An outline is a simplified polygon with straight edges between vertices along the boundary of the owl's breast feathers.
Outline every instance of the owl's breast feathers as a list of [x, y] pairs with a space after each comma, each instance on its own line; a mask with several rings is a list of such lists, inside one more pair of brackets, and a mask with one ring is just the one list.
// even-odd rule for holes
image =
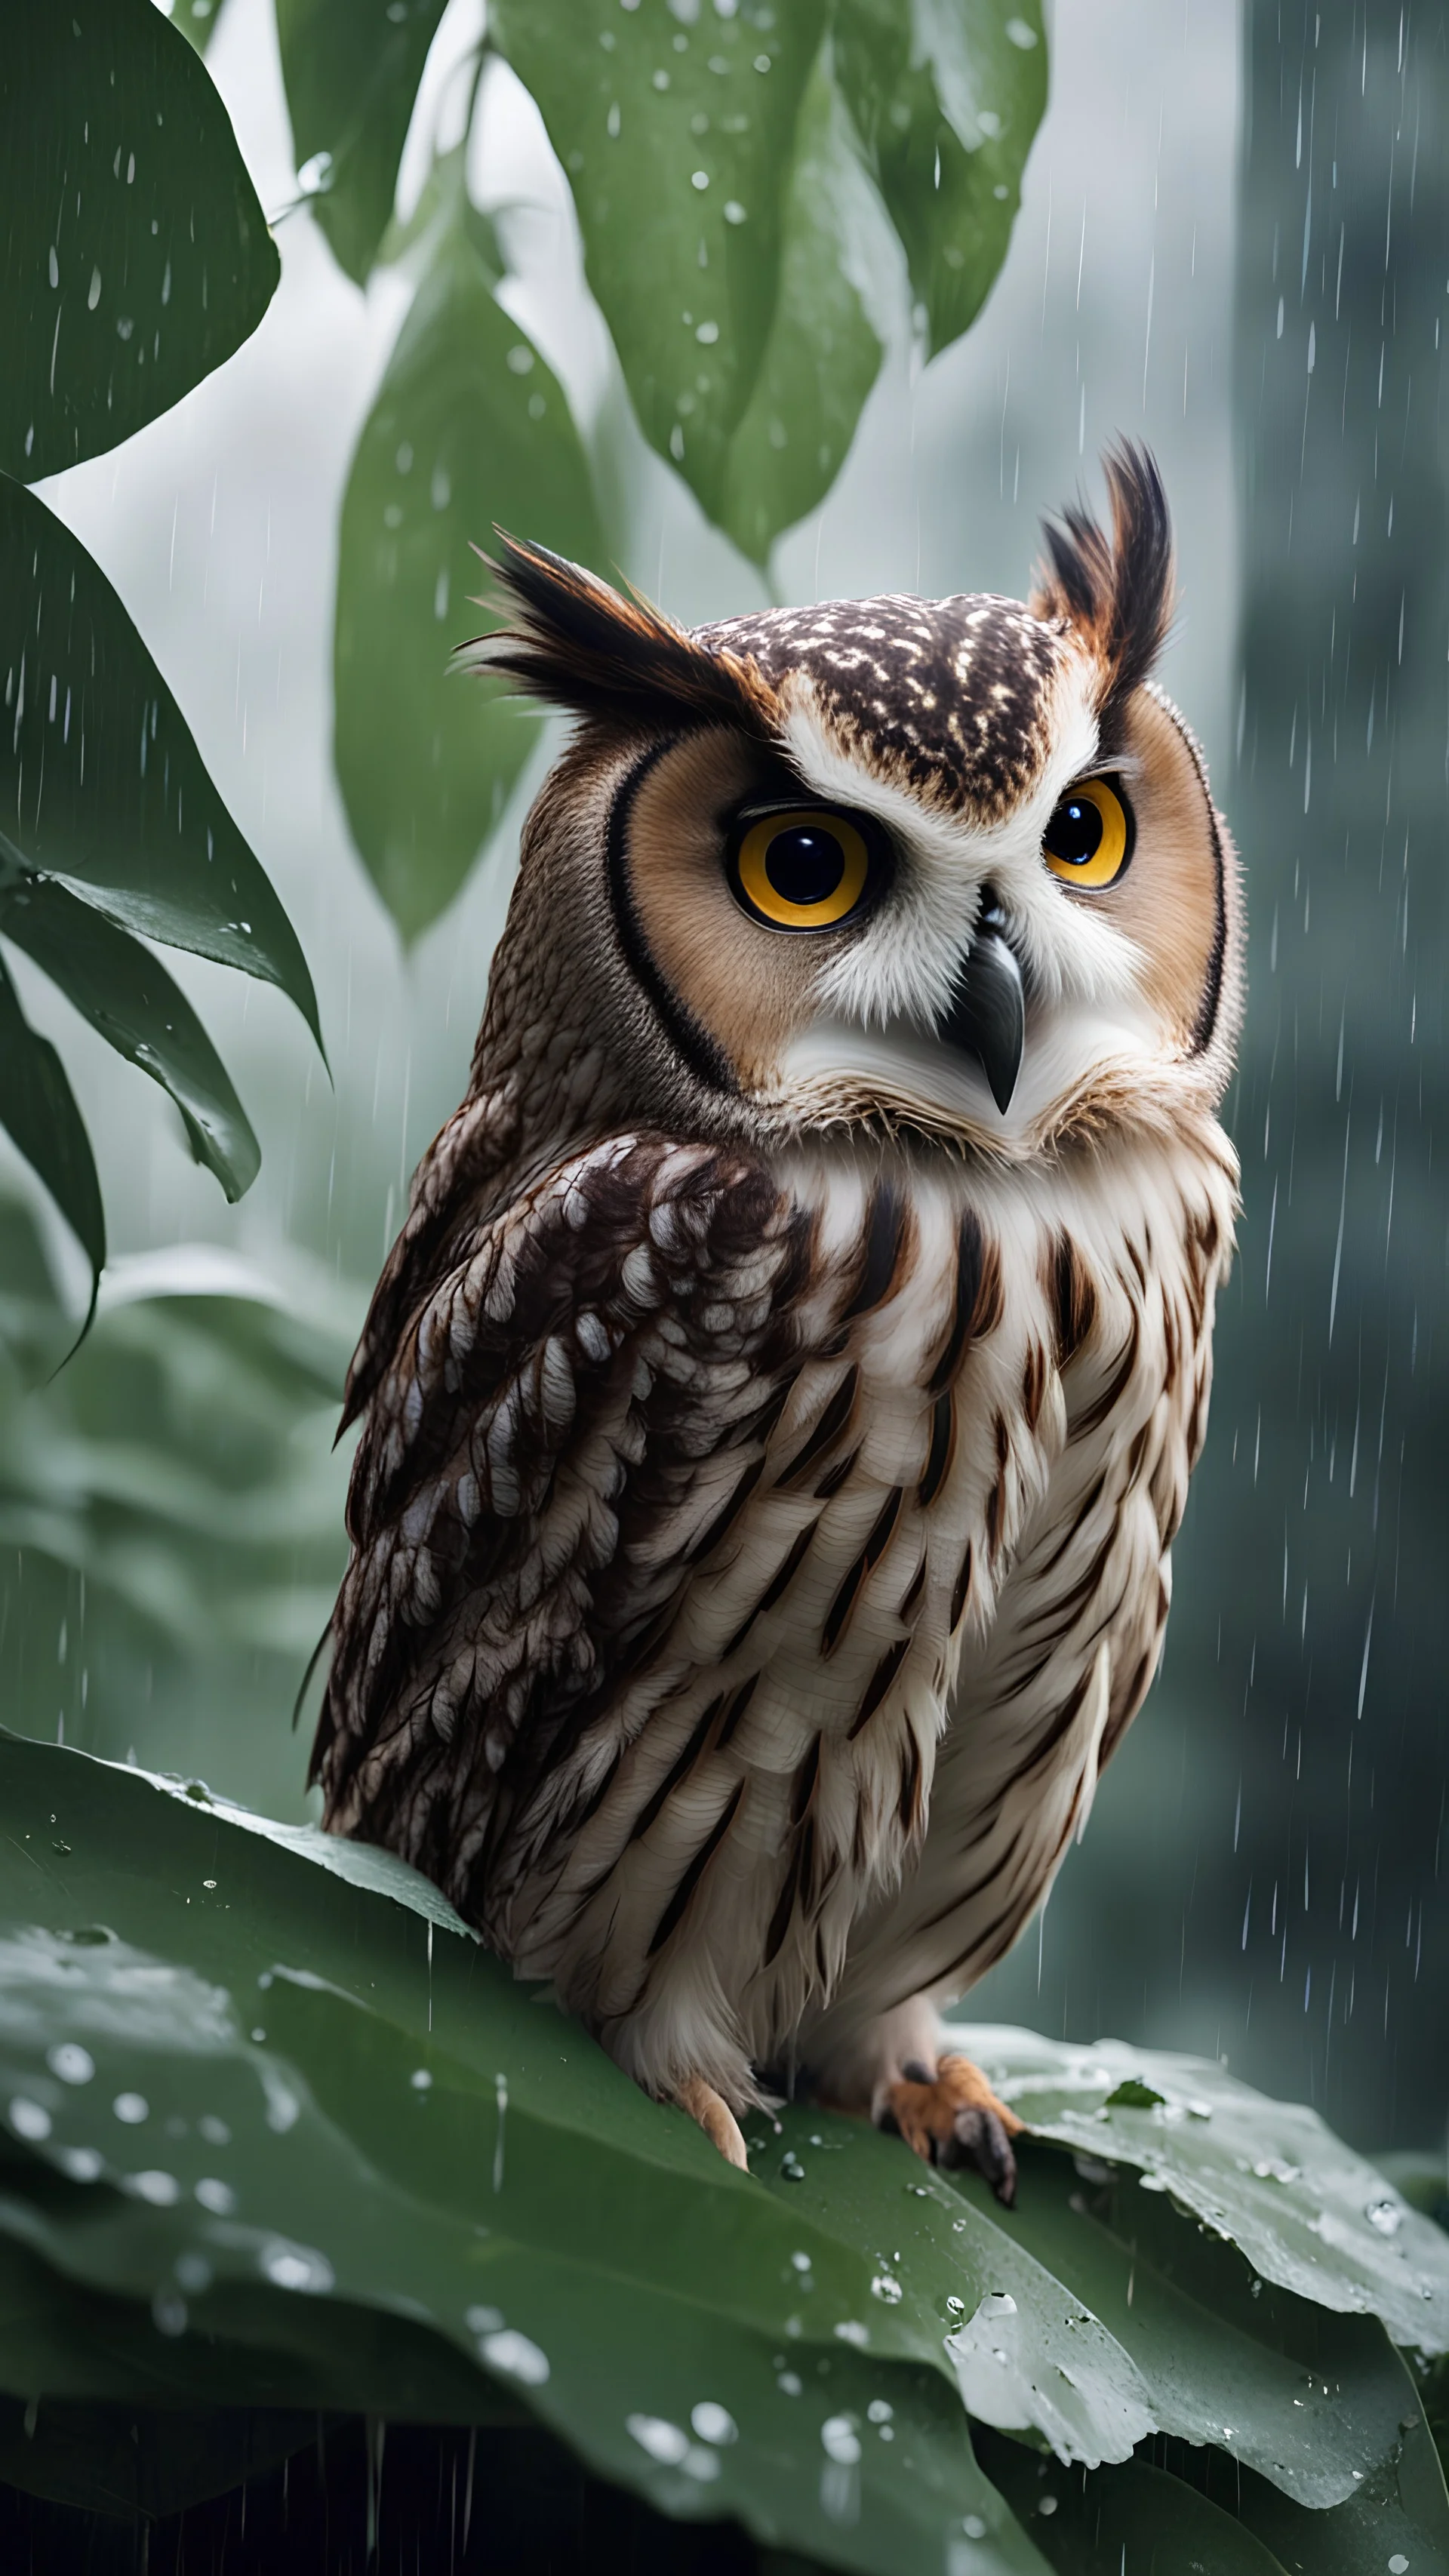
[[766, 1161], [741, 1148], [622, 1134], [544, 1172], [495, 1211], [446, 1228], [428, 1217], [429, 1169], [420, 1173], [411, 1248], [391, 1268], [365, 1342], [364, 1425], [349, 1498], [353, 1554], [334, 1620], [334, 1658], [314, 1759], [331, 1826], [402, 1849], [523, 1972], [549, 1977], [653, 2090], [692, 2069], [742, 2101], [771, 2053], [834, 1994], [876, 2008], [931, 1985], [958, 1992], [1020, 1929], [1089, 1803], [1098, 1767], [1151, 1682], [1166, 1614], [1168, 1553], [1206, 1417], [1213, 1296], [1230, 1248], [1235, 1176], [1229, 1147], [1207, 1116], [1170, 1149], [1107, 1147], [1042, 1177], [895, 1159], [871, 1172], [818, 1146]]

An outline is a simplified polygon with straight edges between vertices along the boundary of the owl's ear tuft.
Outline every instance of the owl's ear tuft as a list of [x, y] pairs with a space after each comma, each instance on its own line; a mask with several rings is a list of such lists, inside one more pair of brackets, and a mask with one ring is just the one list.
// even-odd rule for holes
[[495, 598], [483, 604], [496, 608], [507, 624], [459, 650], [465, 666], [497, 672], [514, 681], [518, 693], [542, 699], [582, 717], [631, 722], [650, 715], [728, 723], [755, 733], [771, 734], [780, 720], [776, 695], [753, 663], [726, 650], [708, 648], [638, 594], [618, 592], [586, 569], [544, 547], [495, 531], [497, 554], [480, 557], [495, 581]]
[[1104, 458], [1112, 522], [1110, 535], [1079, 506], [1068, 505], [1058, 522], [1047, 522], [1044, 532], [1049, 561], [1040, 574], [1031, 602], [1036, 615], [1065, 622], [1085, 636], [1104, 669], [1103, 717], [1149, 675], [1166, 640], [1174, 607], [1172, 531], [1165, 491], [1154, 459], [1145, 446], [1123, 439]]

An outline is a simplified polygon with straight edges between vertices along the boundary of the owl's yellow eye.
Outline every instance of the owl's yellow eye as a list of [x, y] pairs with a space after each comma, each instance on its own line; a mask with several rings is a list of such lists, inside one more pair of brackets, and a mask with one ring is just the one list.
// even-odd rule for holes
[[782, 808], [746, 821], [730, 860], [731, 880], [738, 899], [752, 917], [771, 928], [789, 931], [820, 931], [841, 925], [858, 910], [872, 887], [875, 872], [872, 850], [860, 826], [839, 811]]
[[1088, 889], [1102, 889], [1117, 880], [1131, 857], [1134, 834], [1131, 812], [1118, 788], [1104, 778], [1092, 778], [1073, 788], [1055, 809], [1044, 835], [1044, 854], [1049, 869], [1065, 882]]

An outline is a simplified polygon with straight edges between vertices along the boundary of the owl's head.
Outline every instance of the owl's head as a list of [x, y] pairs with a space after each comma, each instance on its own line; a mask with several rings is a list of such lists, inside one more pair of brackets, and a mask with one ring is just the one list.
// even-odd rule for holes
[[771, 1142], [844, 1125], [1020, 1160], [1079, 1133], [1162, 1122], [1216, 1102], [1227, 1080], [1241, 1003], [1240, 921], [1235, 862], [1195, 741], [1150, 676], [1172, 612], [1172, 539], [1160, 477], [1146, 452], [1124, 445], [1107, 459], [1111, 532], [1072, 509], [1046, 531], [1047, 560], [1029, 605], [978, 593], [935, 601], [895, 596], [765, 612], [689, 632], [540, 548], [503, 539], [497, 571], [511, 624], [473, 649], [477, 659], [582, 720], [528, 819], [519, 882], [494, 977], [493, 1036], [516, 1061], [525, 1017], [555, 1066], [571, 1032], [601, 1113]]

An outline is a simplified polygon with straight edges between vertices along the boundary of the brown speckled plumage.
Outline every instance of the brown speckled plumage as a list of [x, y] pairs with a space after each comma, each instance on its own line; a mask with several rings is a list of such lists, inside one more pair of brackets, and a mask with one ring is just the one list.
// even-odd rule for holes
[[841, 601], [735, 619], [701, 630], [701, 640], [751, 662], [778, 691], [787, 681], [810, 682], [840, 738], [922, 801], [993, 819], [1007, 811], [1037, 775], [1048, 744], [1050, 687], [1063, 659], [1063, 644], [1051, 627], [1009, 599], [968, 593], [936, 602], [901, 596]]
[[[1151, 463], [1126, 449], [1111, 462], [1112, 534], [1069, 516], [1032, 607], [980, 596], [838, 602], [735, 619], [692, 634], [537, 549], [503, 545], [513, 622], [479, 657], [575, 710], [581, 728], [535, 806], [464, 1103], [424, 1158], [353, 1367], [346, 1407], [362, 1419], [329, 1683], [314, 1756], [330, 1828], [390, 1843], [431, 1874], [521, 1973], [547, 1978], [649, 2091], [681, 2102], [733, 2153], [733, 2120], [784, 2065], [808, 2068], [827, 2096], [899, 2121], [923, 2152], [972, 2152], [1010, 2189], [1009, 2114], [936, 2055], [935, 2012], [1004, 1951], [1041, 1898], [1157, 1665], [1185, 1484], [1205, 1431], [1214, 1294], [1231, 1249], [1236, 1167], [1214, 1112], [1230, 1067], [1240, 989], [1237, 881], [1195, 746], [1147, 677], [1171, 608], [1165, 508]], [[857, 808], [891, 861], [859, 915], [802, 940], [747, 918], [729, 889], [732, 815]], [[1020, 963], [1026, 1026], [1009, 1110], [941, 1033], [988, 918]], [[1053, 801], [1106, 763], [1120, 764], [1137, 811], [1133, 865], [1099, 894], [1058, 882], [1041, 855]]]

